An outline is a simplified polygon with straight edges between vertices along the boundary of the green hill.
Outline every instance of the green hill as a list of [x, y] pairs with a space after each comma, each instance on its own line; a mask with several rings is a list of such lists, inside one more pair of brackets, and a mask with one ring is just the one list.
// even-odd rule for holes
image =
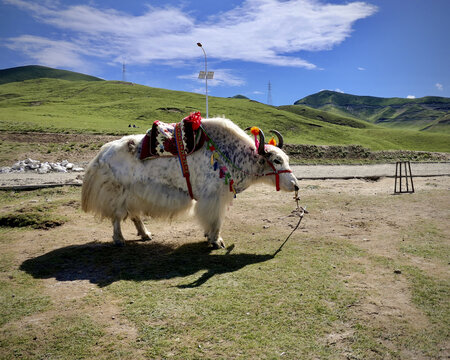
[[96, 77], [83, 74], [75, 72], [64, 70], [55, 69], [47, 67], [35, 65], [31, 65], [27, 66], [24, 66], [0, 70], [0, 84], [4, 84], [14, 82], [18, 82], [26, 80], [36, 79], [43, 78], [51, 78], [62, 79], [72, 81], [102, 81], [102, 79]]
[[426, 97], [414, 99], [396, 98], [385, 98], [366, 96], [358, 96], [325, 90], [309, 96], [295, 102], [295, 105], [304, 105], [336, 114], [341, 116], [359, 119], [375, 124], [389, 127], [428, 131], [443, 132], [450, 133], [450, 127], [447, 126], [448, 122], [448, 115], [450, 112], [450, 98], [438, 97]]
[[232, 97], [228, 97], [230, 98], [237, 99], [246, 99], [248, 100], [249, 98], [243, 95], [239, 94]]
[[[155, 88], [117, 81], [70, 81], [58, 79], [36, 79], [0, 85], [0, 131], [40, 131], [51, 132], [117, 134], [144, 133], [154, 121], [177, 122], [194, 110], [205, 112], [205, 96], [198, 94]], [[257, 125], [265, 130], [276, 129], [284, 133], [286, 142], [294, 144], [343, 145], [355, 144], [364, 146], [373, 150], [398, 149], [450, 152], [450, 135], [446, 134], [390, 129], [350, 119], [350, 123], [345, 123], [343, 117], [326, 116], [320, 112], [309, 112], [304, 115], [245, 99], [222, 98], [209, 96], [209, 112], [211, 116], [226, 116], [242, 127]], [[137, 126], [129, 128], [129, 124]]]
[[361, 128], [359, 129], [375, 127], [373, 125], [362, 120], [337, 115], [330, 112], [323, 111], [312, 108], [307, 106], [301, 105], [285, 105], [283, 106], [279, 106], [278, 109], [288, 111], [308, 118], [315, 119], [329, 123], [337, 125], [346, 126], [354, 128]]

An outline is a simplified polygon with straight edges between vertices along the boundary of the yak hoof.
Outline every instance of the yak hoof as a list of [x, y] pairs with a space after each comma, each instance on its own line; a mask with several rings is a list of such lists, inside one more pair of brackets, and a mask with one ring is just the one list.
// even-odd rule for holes
[[151, 233], [147, 232], [149, 233], [147, 233], [143, 235], [141, 235], [141, 240], [144, 241], [150, 241], [152, 240], [152, 236]]
[[118, 247], [122, 247], [125, 246], [125, 242], [124, 239], [117, 238], [113, 237], [114, 245]]
[[210, 243], [212, 247], [214, 250], [218, 249], [225, 248], [225, 244], [221, 238], [219, 238], [219, 239]]

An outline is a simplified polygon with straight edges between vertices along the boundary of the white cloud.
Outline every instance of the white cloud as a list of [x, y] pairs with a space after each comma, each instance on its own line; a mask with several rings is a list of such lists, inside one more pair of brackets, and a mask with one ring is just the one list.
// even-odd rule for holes
[[363, 67], [358, 67], [357, 69], [360, 71], [364, 71], [367, 70]]
[[[30, 13], [36, 20], [54, 27], [60, 30], [60, 38], [47, 39], [47, 44], [42, 37], [39, 46], [35, 46], [30, 35], [7, 39], [7, 47], [20, 51], [20, 45], [29, 48], [34, 47], [34, 51], [22, 50], [30, 57], [48, 65], [60, 64], [73, 67], [86, 56], [100, 57], [107, 61], [121, 62], [125, 54], [129, 63], [146, 64], [153, 62], [170, 63], [195, 59], [203, 55], [194, 45], [199, 41], [203, 43], [209, 58], [224, 60], [238, 60], [282, 66], [299, 67], [315, 70], [315, 65], [299, 57], [298, 52], [327, 50], [339, 44], [351, 35], [353, 22], [371, 15], [377, 11], [377, 7], [361, 2], [341, 4], [328, 4], [313, 0], [246, 0], [238, 7], [205, 20], [196, 20], [180, 8], [167, 6], [161, 8], [149, 6], [143, 14], [137, 16], [115, 10], [85, 5], [75, 5], [63, 6], [57, 1], [45, 1], [3, 0], [7, 4], [16, 6]], [[68, 51], [66, 58], [63, 51], [58, 50], [59, 44]], [[52, 61], [52, 54], [56, 55]]]
[[407, 95], [407, 97], [405, 98], [410, 99], [414, 99], [417, 97], [413, 95]]
[[435, 84], [436, 88], [440, 91], [443, 91], [444, 87], [441, 83], [437, 83]]
[[335, 92], [344, 93], [344, 91], [338, 88], [337, 88], [334, 90]]
[[38, 63], [53, 67], [57, 67], [63, 64], [71, 68], [82, 68], [85, 64], [81, 55], [86, 54], [85, 50], [74, 43], [63, 41], [56, 41], [36, 36], [28, 35], [25, 35], [10, 39], [12, 41], [6, 46], [13, 50], [20, 50], [31, 58], [35, 59]]

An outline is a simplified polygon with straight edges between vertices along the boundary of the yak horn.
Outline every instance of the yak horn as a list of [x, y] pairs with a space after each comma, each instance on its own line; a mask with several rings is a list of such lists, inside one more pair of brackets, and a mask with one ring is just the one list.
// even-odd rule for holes
[[270, 132], [276, 135], [278, 139], [277, 148], [278, 146], [281, 150], [282, 148], [284, 143], [283, 139], [283, 135], [282, 137], [281, 133], [276, 130], [270, 130]]
[[[265, 149], [265, 137], [263, 132], [260, 128], [259, 130], [259, 141], [258, 154], [260, 155], [264, 155], [266, 154]], [[249, 131], [252, 127], [249, 127], [245, 129], [245, 131]]]
[[260, 128], [259, 135], [259, 143], [258, 154], [263, 156], [264, 155], [266, 154], [265, 147], [265, 137], [263, 132]]

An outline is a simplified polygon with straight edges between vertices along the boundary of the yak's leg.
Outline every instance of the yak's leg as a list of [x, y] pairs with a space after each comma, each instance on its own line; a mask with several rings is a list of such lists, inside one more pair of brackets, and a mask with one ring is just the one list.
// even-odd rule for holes
[[148, 241], [152, 240], [151, 234], [147, 229], [141, 219], [137, 216], [135, 217], [133, 217], [132, 220], [137, 230], [138, 235], [142, 237], [140, 238], [144, 241]]
[[121, 220], [120, 218], [116, 218], [112, 220], [113, 224], [113, 240], [116, 246], [123, 246], [125, 245], [124, 238], [121, 231], [121, 227], [120, 224]]
[[220, 231], [225, 213], [226, 204], [216, 198], [210, 198], [206, 199], [199, 199], [196, 205], [196, 212], [199, 220], [204, 229], [209, 244], [215, 249], [221, 248], [225, 248], [225, 243], [220, 235]]

